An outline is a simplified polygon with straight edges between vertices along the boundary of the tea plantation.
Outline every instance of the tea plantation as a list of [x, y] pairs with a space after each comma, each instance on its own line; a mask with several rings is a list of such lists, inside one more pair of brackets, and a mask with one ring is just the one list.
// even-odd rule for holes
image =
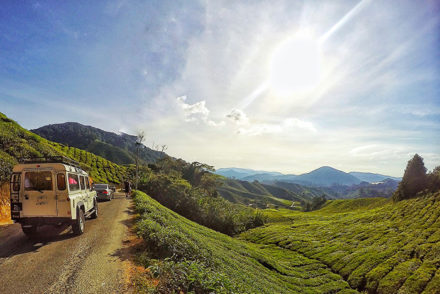
[[414, 199], [406, 200], [395, 203], [386, 199], [363, 199], [330, 201], [328, 205], [318, 211], [305, 213], [281, 211], [282, 217], [277, 218], [277, 212], [272, 210], [267, 212], [271, 219], [277, 221], [241, 234], [240, 239], [282, 250], [286, 250], [293, 254], [300, 254], [310, 259], [319, 261], [344, 278], [352, 288], [371, 293], [440, 293], [440, 192]]
[[18, 158], [40, 157], [49, 156], [67, 156], [81, 163], [81, 165], [91, 176], [95, 182], [112, 182], [119, 183], [124, 176], [126, 168], [87, 151], [49, 141], [23, 128], [18, 124], [0, 112], [0, 183], [8, 181], [13, 165], [17, 163]]
[[138, 235], [144, 239], [147, 246], [144, 252], [139, 258], [140, 262], [149, 269], [146, 274], [149, 279], [156, 279], [156, 283], [147, 283], [148, 279], [138, 284], [138, 291], [143, 292], [176, 293], [326, 293], [356, 293], [340, 275], [334, 273], [325, 264], [314, 258], [310, 258], [297, 251], [287, 250], [269, 242], [265, 244], [253, 244], [246, 241], [235, 239], [207, 228], [184, 218], [163, 206], [142, 192], [136, 192], [134, 197], [136, 209], [139, 216], [136, 224]]

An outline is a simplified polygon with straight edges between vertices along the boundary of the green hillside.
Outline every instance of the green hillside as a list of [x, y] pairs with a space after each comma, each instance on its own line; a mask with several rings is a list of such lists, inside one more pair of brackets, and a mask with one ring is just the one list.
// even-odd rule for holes
[[[289, 251], [274, 245], [254, 244], [241, 240], [235, 239], [202, 226], [186, 219], [166, 208], [142, 192], [136, 192], [135, 197], [136, 210], [139, 215], [136, 226], [138, 233], [145, 241], [146, 246], [145, 250], [139, 257], [139, 261], [146, 267], [150, 269], [138, 282], [139, 291], [149, 291], [161, 293], [213, 293], [355, 293], [339, 275], [334, 273], [323, 263], [313, 258], [309, 258], [298, 252]], [[148, 283], [153, 278], [157, 283]]]
[[5, 116], [0, 112], [0, 182], [8, 181], [13, 165], [17, 163], [19, 158], [33, 157], [52, 156], [60, 155], [69, 157], [81, 163], [81, 165], [91, 176], [95, 182], [112, 182], [119, 183], [124, 176], [126, 169], [108, 160], [89, 152], [49, 141], [23, 128], [14, 121]]
[[293, 201], [300, 202], [310, 199], [304, 191], [308, 189], [305, 186], [301, 191], [304, 193], [295, 193], [283, 188], [266, 184], [262, 184], [257, 181], [252, 182], [230, 179], [225, 178], [220, 181], [217, 190], [222, 197], [234, 203], [237, 203], [254, 206], [260, 208], [265, 208], [268, 206], [290, 207]]
[[[243, 233], [239, 238], [264, 246], [270, 246], [295, 254], [299, 254], [327, 265], [335, 273], [343, 277], [352, 288], [371, 293], [439, 293], [440, 285], [440, 192], [413, 199], [405, 200], [395, 203], [384, 198], [329, 201], [323, 209], [308, 213], [283, 211], [279, 221]], [[272, 216], [276, 215], [277, 211], [270, 211]]]
[[[136, 143], [137, 137], [123, 133], [117, 134], [99, 129], [91, 126], [86, 126], [78, 123], [70, 122], [65, 123], [48, 125], [31, 131], [51, 141], [74, 147], [88, 151], [105, 158], [113, 162], [120, 164], [131, 164], [135, 162], [136, 154]], [[139, 148], [139, 158], [143, 161], [151, 163], [156, 161], [166, 155], [162, 152], [156, 151], [142, 145], [142, 148]]]

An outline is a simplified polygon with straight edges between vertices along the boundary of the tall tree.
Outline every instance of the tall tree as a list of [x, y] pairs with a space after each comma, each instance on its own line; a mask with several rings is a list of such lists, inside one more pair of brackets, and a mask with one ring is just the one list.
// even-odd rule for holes
[[427, 177], [426, 173], [427, 169], [424, 165], [423, 158], [416, 153], [413, 158], [409, 160], [403, 176], [402, 180], [399, 184], [398, 188], [393, 195], [393, 200], [397, 201], [411, 198], [416, 197], [417, 193], [427, 188]]

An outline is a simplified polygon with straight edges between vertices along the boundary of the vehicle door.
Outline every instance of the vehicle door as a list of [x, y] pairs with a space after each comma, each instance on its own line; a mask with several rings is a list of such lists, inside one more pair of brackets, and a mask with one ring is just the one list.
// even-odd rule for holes
[[86, 185], [85, 177], [82, 175], [80, 175], [81, 191], [82, 197], [85, 207], [86, 211], [89, 211], [91, 208], [93, 204], [91, 203], [89, 195]]
[[38, 168], [34, 169], [24, 169], [24, 184], [22, 206], [22, 212], [24, 217], [37, 216], [57, 216], [57, 203], [56, 192], [54, 186], [54, 172], [52, 168]]
[[70, 217], [71, 210], [70, 203], [69, 194], [67, 189], [67, 185], [66, 172], [64, 171], [59, 171], [57, 172], [56, 173], [56, 192], [58, 216], [66, 217]]
[[87, 196], [90, 202], [91, 207], [94, 207], [94, 200], [96, 193], [97, 192], [93, 191], [90, 185], [90, 182], [88, 177], [85, 177], [86, 190]]

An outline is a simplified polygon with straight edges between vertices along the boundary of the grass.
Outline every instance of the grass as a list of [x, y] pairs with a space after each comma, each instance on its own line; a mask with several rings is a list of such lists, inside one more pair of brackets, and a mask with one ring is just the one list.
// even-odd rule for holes
[[139, 215], [136, 226], [138, 234], [144, 239], [147, 247], [143, 255], [138, 259], [149, 269], [146, 273], [159, 280], [156, 288], [152, 289], [150, 284], [139, 288], [147, 292], [162, 292], [165, 288], [167, 293], [189, 292], [200, 293], [355, 293], [341, 277], [317, 259], [307, 257], [300, 253], [284, 249], [274, 244], [256, 244], [224, 235], [188, 220], [166, 208], [142, 192], [136, 192], [134, 197], [136, 210]]
[[277, 211], [267, 211], [269, 217], [273, 222], [265, 226], [242, 233], [240, 239], [258, 244], [272, 246], [295, 253], [299, 253], [308, 258], [317, 260], [344, 278], [353, 288], [370, 293], [438, 293], [440, 285], [440, 192], [419, 198], [394, 203], [386, 199], [361, 199], [329, 201], [322, 210], [306, 213], [283, 210], [279, 212], [280, 217], [276, 219]]

